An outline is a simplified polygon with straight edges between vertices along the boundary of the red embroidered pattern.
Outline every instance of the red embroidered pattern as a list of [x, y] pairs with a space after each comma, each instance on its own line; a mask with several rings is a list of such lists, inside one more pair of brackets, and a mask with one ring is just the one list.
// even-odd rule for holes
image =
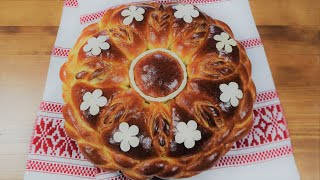
[[79, 5], [78, 0], [65, 0], [64, 3], [65, 6], [70, 7], [78, 7]]
[[[131, 180], [131, 179], [127, 177], [122, 174], [118, 174], [120, 175], [117, 175], [113, 177], [103, 178], [102, 176], [103, 179], [100, 180]], [[101, 175], [106, 174], [104, 172], [100, 170], [100, 172], [101, 172], [103, 173], [99, 173], [95, 176], [96, 178], [96, 179], [100, 179], [100, 177], [98, 178], [97, 177]]]
[[260, 108], [254, 109], [254, 119], [253, 128], [247, 136], [241, 140], [237, 141], [234, 145], [233, 149], [250, 147], [283, 140], [288, 139], [289, 135], [286, 122], [283, 111], [280, 104], [275, 104], [277, 105], [272, 105]]
[[106, 179], [102, 179], [105, 180], [131, 180], [131, 179], [121, 174], [122, 175], [119, 175], [115, 177], [110, 177]]
[[64, 105], [59, 103], [49, 102], [43, 101], [42, 103], [41, 101], [40, 108], [39, 107], [40, 111], [51, 113], [62, 113], [62, 108], [63, 110]]
[[213, 3], [225, 1], [227, 0], [159, 0], [156, 2], [161, 3], [165, 3], [176, 2], [188, 4], [198, 4], [209, 3]]
[[218, 167], [234, 166], [250, 164], [252, 163], [264, 161], [276, 158], [277, 157], [281, 157], [292, 154], [294, 152], [293, 151], [291, 146], [284, 146], [282, 147], [258, 152], [245, 154], [239, 155], [235, 155], [229, 156], [227, 155], [222, 157], [218, 162], [213, 168]]
[[28, 160], [26, 170], [31, 171], [44, 172], [49, 173], [53, 173], [69, 175], [93, 178], [97, 173], [97, 169], [96, 167], [92, 167], [86, 166], [76, 165], [64, 163], [51, 162], [47, 161], [33, 160]]
[[[91, 179], [97, 176], [105, 174], [105, 173], [98, 168], [93, 166], [91, 168], [90, 166], [76, 165], [71, 164], [54, 162], [37, 160], [28, 160], [27, 163], [26, 170], [31, 171], [41, 172], [57, 174], [71, 175], [74, 176], [86, 177]], [[132, 180], [122, 174], [118, 174], [111, 177], [105, 178], [102, 179], [104, 180]]]
[[[44, 112], [53, 113], [62, 113], [62, 109], [64, 105], [63, 104], [51, 102], [43, 101], [40, 106], [40, 110]], [[278, 99], [278, 95], [276, 91], [274, 90], [270, 90], [272, 91], [265, 91], [257, 94], [256, 103], [259, 103], [268, 101]]]
[[77, 145], [66, 133], [64, 127], [64, 120], [62, 119], [47, 117], [39, 116], [36, 121], [36, 127], [35, 125], [34, 135], [32, 139], [31, 154], [46, 155], [60, 157], [71, 158], [76, 159], [80, 159], [85, 160], [82, 154], [79, 150]]
[[[68, 137], [64, 129], [64, 119], [59, 118], [39, 116], [36, 121], [36, 123], [33, 137], [31, 141], [31, 154], [57, 157], [64, 158], [69, 158], [77, 160], [85, 160], [85, 159], [79, 150], [75, 142]], [[253, 128], [249, 134], [243, 139], [235, 143], [232, 150], [237, 150], [245, 148], [257, 146], [273, 142], [284, 140], [289, 138], [286, 121], [280, 104], [274, 104], [254, 109], [254, 121]], [[103, 173], [100, 169], [81, 165], [71, 165], [66, 163], [52, 162], [36, 160], [29, 160], [27, 164], [27, 170], [49, 173], [54, 173], [92, 178]], [[213, 168], [217, 168], [250, 164], [285, 156], [292, 154], [292, 148], [289, 144], [285, 146], [279, 147], [262, 151], [245, 154], [233, 155], [227, 155], [221, 158]], [[60, 113], [63, 106], [62, 104], [47, 102], [42, 102], [41, 107], [42, 111]], [[277, 98], [275, 91], [266, 91], [258, 94], [258, 102], [268, 101], [273, 98]], [[112, 180], [110, 179], [118, 180], [123, 179], [127, 180], [126, 176], [120, 175], [106, 179]]]
[[68, 55], [70, 51], [70, 49], [68, 48], [54, 47], [52, 51], [52, 56], [63, 57], [68, 57]]
[[[212, 3], [225, 1], [227, 0], [159, 0], [156, 2], [160, 3], [164, 3], [177, 2], [191, 4], [195, 4]], [[65, 0], [65, 1], [64, 5], [68, 7], [78, 7], [79, 5], [78, 1], [76, 0]]]
[[274, 90], [270, 91], [267, 91], [261, 92], [258, 94], [255, 102], [257, 103], [266, 102], [272, 100], [278, 99], [279, 98], [277, 92]]
[[262, 44], [262, 42], [260, 38], [251, 38], [253, 39], [240, 40], [240, 42], [246, 49], [255, 47], [263, 45]]
[[[33, 137], [31, 149], [31, 153], [36, 154], [78, 159], [84, 159], [78, 148], [76, 144], [72, 139], [68, 137], [64, 129], [64, 123], [63, 119], [39, 116], [36, 122], [34, 137]], [[256, 146], [288, 139], [289, 135], [286, 122], [281, 105], [277, 104], [276, 105], [272, 105], [255, 109], [254, 110], [254, 121], [253, 128], [247, 136], [234, 144], [233, 149], [241, 149]]]
[[[73, 165], [70, 164], [53, 162], [34, 160], [28, 160], [26, 169], [30, 171], [36, 171], [41, 172], [54, 173], [70, 175], [86, 177], [92, 178], [98, 175], [101, 171], [100, 169], [93, 167]], [[218, 162], [212, 169], [222, 167], [244, 165], [253, 163], [272, 159], [285, 156], [292, 154], [292, 146], [284, 146], [277, 148], [263, 151], [259, 152], [244, 154], [241, 155], [223, 156]], [[117, 175], [117, 176], [106, 178], [109, 180], [131, 180], [123, 175]]]
[[103, 16], [106, 11], [106, 10], [102, 11], [101, 11], [85, 15], [80, 16], [80, 24], [83, 24], [91, 22], [98, 20]]

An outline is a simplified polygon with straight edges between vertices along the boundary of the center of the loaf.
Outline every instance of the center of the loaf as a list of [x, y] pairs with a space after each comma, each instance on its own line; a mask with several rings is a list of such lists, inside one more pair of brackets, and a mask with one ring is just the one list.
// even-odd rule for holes
[[185, 86], [187, 82], [187, 77], [186, 68], [181, 59], [174, 53], [166, 49], [159, 48], [159, 49], [148, 50], [140, 55], [134, 59], [131, 65], [129, 73], [131, 85], [140, 95], [148, 101], [164, 102], [169, 100], [173, 98], [181, 92]]

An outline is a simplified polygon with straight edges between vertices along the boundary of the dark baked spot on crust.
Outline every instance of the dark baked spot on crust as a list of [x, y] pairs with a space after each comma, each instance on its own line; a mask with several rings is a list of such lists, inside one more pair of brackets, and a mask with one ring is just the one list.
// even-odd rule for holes
[[165, 142], [167, 141], [167, 138], [170, 134], [170, 125], [168, 121], [168, 120], [161, 116], [159, 116], [152, 120], [153, 122], [153, 135], [155, 139], [157, 139], [158, 144], [162, 147], [166, 146], [169, 143]]
[[81, 144], [80, 142], [79, 147], [84, 156], [90, 160], [92, 162], [98, 165], [107, 163], [108, 161], [104, 156], [102, 151], [96, 147], [93, 146], [88, 144]]
[[198, 105], [195, 110], [196, 110], [196, 114], [205, 122], [212, 128], [217, 129], [220, 127], [224, 126], [223, 120], [221, 116], [221, 113], [219, 109], [213, 105], [207, 104], [205, 103], [201, 103], [203, 104], [198, 104]]
[[180, 168], [182, 167], [176, 164], [171, 165], [173, 164], [169, 165], [167, 165], [165, 171], [163, 171], [157, 175], [159, 176], [157, 177], [164, 178], [172, 177], [174, 176], [180, 172], [182, 168]]
[[204, 59], [199, 63], [199, 67], [200, 73], [206, 77], [214, 79], [220, 79], [228, 76], [235, 72], [235, 68], [230, 64], [225, 61], [220, 59], [216, 59], [213, 57], [209, 59]]
[[162, 171], [166, 166], [167, 163], [164, 161], [159, 161], [155, 163], [149, 163], [151, 164], [145, 163], [145, 165], [138, 170], [143, 174], [147, 176], [155, 175]]

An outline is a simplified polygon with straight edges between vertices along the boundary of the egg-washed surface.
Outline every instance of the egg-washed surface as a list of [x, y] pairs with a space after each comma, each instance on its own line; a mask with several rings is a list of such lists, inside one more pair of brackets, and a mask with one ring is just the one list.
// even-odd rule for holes
[[136, 91], [147, 101], [158, 102], [166, 102], [176, 97], [185, 87], [187, 83], [187, 72], [186, 67], [181, 58], [177, 55], [171, 51], [166, 49], [160, 48], [149, 50], [141, 54], [132, 61], [130, 67], [129, 74], [131, 86]]
[[134, 69], [135, 79], [137, 85], [146, 95], [154, 97], [164, 97], [170, 94], [178, 89], [182, 82], [183, 78], [183, 71], [178, 62], [173, 57], [166, 53], [162, 52], [158, 52], [147, 55], [137, 63]]
[[[193, 176], [213, 166], [220, 157], [230, 150], [233, 143], [246, 135], [251, 128], [253, 103], [255, 98], [255, 88], [251, 78], [251, 66], [243, 47], [233, 37], [232, 32], [228, 26], [222, 22], [211, 18], [192, 5], [185, 5], [150, 3], [136, 3], [123, 5], [107, 10], [101, 21], [86, 27], [70, 53], [69, 60], [62, 66], [60, 75], [63, 82], [63, 94], [66, 105], [63, 110], [64, 117], [66, 121], [65, 127], [68, 134], [77, 141], [80, 149], [86, 158], [102, 169], [110, 171], [120, 171], [134, 179], [149, 179], [155, 176], [162, 178], [179, 178]], [[131, 64], [143, 53], [132, 69], [135, 84], [143, 93], [151, 97], [165, 97], [175, 92], [179, 92], [165, 101], [151, 101], [141, 95], [133, 85], [130, 74]], [[144, 53], [154, 49], [165, 49], [166, 51], [156, 51], [152, 53]], [[181, 87], [181, 91], [176, 91]]]

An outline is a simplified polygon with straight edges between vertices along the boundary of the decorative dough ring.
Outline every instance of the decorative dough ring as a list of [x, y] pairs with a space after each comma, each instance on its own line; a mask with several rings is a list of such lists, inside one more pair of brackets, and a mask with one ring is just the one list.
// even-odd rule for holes
[[212, 167], [225, 154], [230, 150], [235, 141], [239, 140], [248, 134], [252, 126], [253, 118], [253, 104], [256, 95], [255, 87], [251, 78], [251, 64], [244, 49], [240, 43], [235, 40], [231, 30], [225, 23], [213, 19], [192, 5], [160, 4], [153, 2], [127, 4], [108, 9], [100, 21], [85, 28], [70, 53], [67, 62], [61, 67], [60, 76], [63, 83], [63, 97], [66, 104], [63, 111], [66, 133], [77, 142], [80, 150], [87, 159], [100, 168], [107, 171], [120, 171], [132, 179], [149, 179], [153, 177], [168, 178], [181, 178], [193, 176]]
[[[163, 48], [156, 48], [158, 49], [154, 49], [146, 51], [141, 54], [134, 59], [131, 64], [129, 72], [130, 82], [132, 86], [142, 97], [148, 101], [163, 102], [165, 102], [171, 99], [172, 99], [180, 93], [185, 87], [187, 83], [187, 73], [186, 68], [182, 60], [175, 54], [173, 52]], [[177, 90], [168, 95], [164, 97], [155, 97], [149, 96], [143, 93], [136, 84], [134, 79], [134, 77], [135, 79], [133, 70], [135, 66], [141, 58], [151, 53], [157, 52], [158, 51], [159, 51], [167, 53], [174, 57], [178, 62], [180, 66], [183, 71], [183, 79], [181, 84]]]

